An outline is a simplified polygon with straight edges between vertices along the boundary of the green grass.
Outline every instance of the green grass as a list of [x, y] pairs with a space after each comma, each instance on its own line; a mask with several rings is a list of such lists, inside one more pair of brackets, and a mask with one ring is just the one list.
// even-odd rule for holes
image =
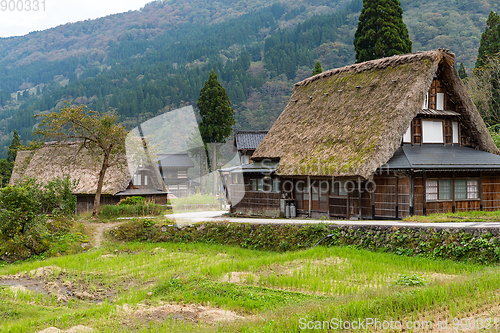
[[[33, 292], [13, 294], [8, 288], [0, 288], [1, 332], [31, 332], [53, 326], [64, 329], [77, 325], [86, 325], [103, 332], [149, 331], [153, 326], [159, 332], [210, 331], [233, 332], [300, 332], [299, 321], [302, 317], [311, 320], [366, 317], [403, 319], [423, 314], [430, 318], [437, 312], [461, 317], [475, 308], [499, 302], [500, 276], [499, 268], [442, 260], [433, 260], [420, 257], [407, 257], [384, 253], [377, 253], [346, 247], [318, 247], [313, 249], [282, 253], [259, 251], [219, 245], [189, 244], [108, 243], [107, 247], [79, 254], [25, 262], [0, 268], [0, 275], [11, 275], [45, 266], [56, 266], [66, 270], [47, 277], [47, 281], [70, 281], [91, 293], [99, 290], [112, 291], [112, 296], [99, 305], [73, 299], [69, 304], [59, 303], [53, 298]], [[206, 324], [202, 322], [164, 320], [157, 323], [144, 322], [121, 310], [125, 304], [135, 310], [139, 305], [153, 307], [162, 304], [193, 304], [233, 311], [247, 319], [226, 323]], [[397, 285], [402, 276], [417, 276], [426, 282], [424, 286]]]
[[220, 210], [220, 204], [217, 197], [210, 195], [197, 193], [186, 197], [170, 199], [171, 203], [173, 206], [174, 211], [189, 211]]
[[422, 222], [481, 222], [496, 221], [500, 221], [500, 211], [470, 211], [468, 212], [444, 213], [434, 214], [430, 214], [426, 216], [411, 216], [403, 219], [403, 221]]

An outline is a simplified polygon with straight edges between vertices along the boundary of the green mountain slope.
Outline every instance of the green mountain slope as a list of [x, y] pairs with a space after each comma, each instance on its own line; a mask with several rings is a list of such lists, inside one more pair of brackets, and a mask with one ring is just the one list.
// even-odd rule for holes
[[[23, 141], [29, 140], [34, 123], [33, 115], [43, 111], [57, 109], [66, 100], [102, 111], [112, 108], [118, 111], [124, 124], [131, 127], [160, 113], [190, 104], [195, 105], [199, 92], [211, 69], [215, 69], [232, 100], [238, 129], [268, 129], [283, 109], [290, 95], [294, 83], [311, 75], [315, 61], [319, 60], [324, 70], [354, 63], [354, 50], [352, 42], [362, 1], [321, 1], [303, 0], [299, 2], [285, 1], [268, 6], [262, 1], [230, 1], [208, 2], [200, 1], [155, 1], [139, 11], [109, 16], [101, 19], [70, 24], [20, 37], [0, 39], [0, 143], [0, 147], [9, 145], [14, 129], [18, 130]], [[408, 27], [415, 51], [445, 47], [456, 53], [458, 61], [470, 68], [474, 63], [482, 30], [490, 10], [498, 10], [500, 5], [492, 0], [460, 0], [414, 1], [403, 0], [402, 4], [405, 12], [404, 19]]]

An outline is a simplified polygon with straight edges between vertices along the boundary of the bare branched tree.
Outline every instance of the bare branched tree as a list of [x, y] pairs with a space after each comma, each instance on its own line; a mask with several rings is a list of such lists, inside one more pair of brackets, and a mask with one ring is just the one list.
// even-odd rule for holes
[[46, 114], [36, 115], [42, 119], [35, 133], [49, 139], [59, 142], [81, 142], [81, 150], [85, 149], [86, 153], [91, 155], [99, 159], [101, 163], [94, 203], [93, 215], [96, 216], [99, 212], [101, 194], [105, 175], [108, 168], [114, 165], [117, 160], [113, 158], [119, 154], [123, 154], [125, 150], [125, 144], [126, 132], [125, 128], [117, 123], [118, 117], [116, 113], [110, 112], [102, 114], [96, 111], [87, 110], [86, 105], [74, 106], [67, 104], [58, 112], [51, 112]]
[[491, 126], [500, 123], [500, 53], [498, 53], [493, 56], [488, 57], [484, 62], [484, 65], [473, 70], [472, 74], [468, 79], [466, 83], [471, 97], [486, 123]]

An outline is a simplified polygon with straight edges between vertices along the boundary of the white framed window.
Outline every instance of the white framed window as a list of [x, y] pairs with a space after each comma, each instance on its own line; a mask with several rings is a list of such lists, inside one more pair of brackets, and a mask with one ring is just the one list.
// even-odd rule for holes
[[443, 143], [443, 126], [442, 121], [424, 120], [422, 122], [423, 139], [423, 143]]
[[177, 178], [188, 178], [188, 174], [187, 170], [178, 170], [177, 173]]
[[452, 200], [452, 180], [446, 179], [440, 179], [439, 182], [439, 200]]
[[437, 93], [436, 100], [436, 110], [444, 110], [444, 93]]
[[479, 183], [477, 179], [475, 180], [467, 180], [467, 199], [478, 199], [479, 197]]
[[410, 125], [405, 133], [403, 137], [403, 142], [406, 143], [411, 143], [411, 123]]
[[429, 94], [428, 92], [425, 96], [424, 102], [422, 108], [423, 109], [428, 109], [428, 100]]
[[467, 199], [467, 180], [466, 180], [459, 179], [455, 180], [455, 199], [458, 200]]
[[454, 145], [455, 144], [461, 143], [459, 141], [459, 129], [458, 122], [452, 122], [453, 141]]
[[471, 179], [467, 180], [463, 179], [456, 179], [455, 182], [455, 200], [475, 199], [479, 199], [479, 181], [476, 179]]
[[133, 181], [133, 185], [138, 186], [142, 185], [141, 184], [141, 175], [139, 174], [135, 174], [137, 175], [134, 175]]
[[262, 179], [258, 179], [257, 182], [257, 191], [263, 191], [264, 189], [264, 180]]
[[426, 201], [434, 201], [438, 200], [438, 181], [436, 180], [426, 180]]
[[429, 201], [448, 200], [452, 200], [454, 194], [455, 201], [456, 200], [479, 199], [479, 181], [476, 179], [456, 179], [454, 183], [455, 188], [453, 194], [452, 187], [452, 179], [440, 179], [438, 180], [426, 180], [426, 200]]
[[279, 179], [273, 179], [272, 184], [272, 191], [275, 192], [280, 192], [279, 187]]
[[439, 180], [426, 180], [426, 201], [448, 200], [452, 200], [452, 179], [441, 179]]

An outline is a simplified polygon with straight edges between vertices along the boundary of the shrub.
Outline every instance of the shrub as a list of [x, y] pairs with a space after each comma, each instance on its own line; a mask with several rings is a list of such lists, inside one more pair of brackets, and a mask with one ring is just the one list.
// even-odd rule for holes
[[132, 196], [121, 200], [118, 205], [144, 205], [146, 202], [145, 198], [138, 196]]
[[99, 214], [100, 217], [108, 218], [118, 216], [156, 216], [164, 214], [166, 210], [166, 207], [150, 202], [152, 203], [147, 203], [131, 205], [106, 205], [101, 207]]
[[57, 179], [48, 183], [44, 186], [33, 178], [27, 178], [17, 186], [10, 186], [0, 189], [0, 254], [0, 258], [8, 262], [26, 259], [33, 255], [40, 255], [49, 248], [51, 237], [51, 232], [47, 227], [47, 218], [44, 213], [51, 212], [55, 215], [71, 215], [76, 207], [76, 197], [71, 193], [76, 184], [67, 177], [63, 179]]

